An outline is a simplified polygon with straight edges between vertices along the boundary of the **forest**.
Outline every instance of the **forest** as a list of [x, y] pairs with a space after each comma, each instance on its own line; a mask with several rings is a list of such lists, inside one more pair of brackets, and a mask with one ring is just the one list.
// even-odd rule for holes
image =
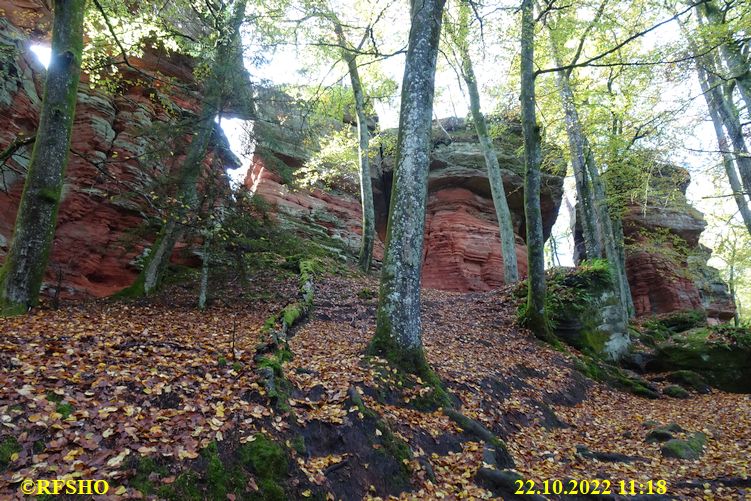
[[751, 2], [738, 0], [0, 0], [0, 499], [330, 500], [551, 499], [751, 499]]

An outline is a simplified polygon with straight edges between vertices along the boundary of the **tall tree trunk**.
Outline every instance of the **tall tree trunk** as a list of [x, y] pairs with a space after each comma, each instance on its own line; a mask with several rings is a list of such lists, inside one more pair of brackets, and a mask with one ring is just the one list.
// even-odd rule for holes
[[746, 197], [743, 192], [743, 187], [737, 173], [723, 127], [720, 110], [721, 104], [724, 97], [720, 88], [716, 86], [711, 88], [707, 72], [700, 63], [697, 66], [697, 71], [700, 83], [714, 128], [723, 164], [733, 195], [735, 201], [747, 230], [751, 233], [751, 212]]
[[541, 142], [540, 129], [536, 119], [535, 83], [536, 75], [534, 71], [534, 38], [535, 24], [532, 0], [522, 0], [521, 53], [521, 115], [524, 143], [525, 173], [525, 210], [527, 234], [528, 260], [528, 291], [525, 324], [538, 337], [544, 340], [552, 340], [553, 336], [549, 324], [545, 307], [546, 286], [544, 264], [544, 241], [540, 201], [541, 177], [540, 167], [541, 161]]
[[220, 111], [227, 92], [226, 85], [231, 78], [232, 64], [240, 37], [240, 28], [245, 16], [246, 0], [238, 0], [235, 4], [226, 34], [218, 27], [220, 37], [217, 46], [212, 76], [208, 82], [202, 107], [188, 152], [181, 168], [177, 194], [178, 206], [174, 212], [168, 216], [168, 221], [162, 228], [152, 248], [139, 277], [130, 289], [131, 293], [138, 295], [143, 294], [148, 295], [154, 292], [160, 285], [170, 260], [173, 249], [184, 233], [184, 224], [196, 206], [198, 195], [197, 185], [215, 126], [214, 120]]
[[362, 233], [361, 244], [358, 262], [360, 269], [367, 274], [370, 269], [375, 238], [375, 215], [369, 158], [369, 142], [370, 138], [365, 110], [365, 101], [364, 92], [357, 65], [356, 56], [350, 51], [339, 21], [335, 20], [334, 25], [339, 44], [342, 49], [342, 55], [348, 66], [348, 70], [353, 91], [358, 133], [358, 142], [360, 173], [360, 181], [362, 216]]
[[516, 252], [515, 237], [509, 208], [504, 188], [502, 176], [497, 156], [487, 129], [485, 118], [481, 111], [480, 97], [473, 67], [467, 45], [463, 44], [460, 49], [462, 60], [462, 72], [470, 98], [470, 110], [488, 171], [488, 176], [501, 238], [501, 245], [504, 264], [504, 282], [508, 284], [517, 282], [519, 278]]
[[206, 308], [208, 293], [208, 285], [210, 261], [211, 236], [207, 230], [204, 239], [202, 253], [202, 262], [200, 280], [198, 303], [199, 310], [203, 310]]
[[[594, 197], [590, 189], [586, 164], [588, 147], [575, 104], [574, 98], [569, 79], [569, 73], [565, 70], [557, 72], [557, 81], [565, 116], [565, 123], [571, 154], [571, 161], [576, 185], [578, 209], [580, 215], [586, 258], [591, 259], [603, 256], [601, 243], [603, 239], [597, 220]], [[563, 66], [558, 53], [557, 47], [551, 36], [551, 48], [553, 52], [556, 66]]]
[[720, 54], [726, 65], [730, 73], [729, 78], [735, 80], [739, 93], [745, 104], [747, 111], [751, 114], [751, 67], [747, 58], [742, 52], [739, 42], [733, 39], [733, 34], [729, 32], [721, 10], [714, 1], [708, 1], [696, 6], [696, 9], [700, 19], [710, 23], [716, 29], [722, 30], [721, 36], [724, 40], [719, 49]]
[[[695, 58], [698, 77], [715, 131], [724, 166], [733, 195], [747, 229], [751, 232], [751, 211], [746, 196], [751, 197], [751, 159], [746, 148], [738, 115], [732, 104], [728, 102], [729, 97], [722, 91], [722, 84], [717, 76], [715, 59], [711, 53], [700, 55], [698, 48], [687, 32], [685, 26], [681, 24], [680, 27], [689, 46], [689, 49]], [[724, 130], [730, 137], [735, 151], [730, 150]], [[733, 163], [733, 159], [738, 168], [737, 172]], [[740, 180], [736, 173], [740, 172]]]
[[435, 74], [444, 0], [411, 0], [411, 27], [403, 81], [396, 160], [388, 221], [386, 249], [382, 270], [377, 317], [376, 331], [370, 346], [370, 352], [382, 356], [401, 369], [417, 374], [432, 375], [424, 354], [421, 336], [420, 289], [428, 177]]
[[619, 249], [619, 240], [622, 242], [622, 229], [620, 225], [617, 227], [621, 230], [620, 239], [618, 239], [609, 210], [605, 188], [591, 150], [587, 154], [587, 166], [593, 189], [597, 214], [602, 230], [602, 235], [605, 251], [615, 288], [615, 292], [620, 302], [624, 323], [627, 323], [629, 318], [634, 316], [634, 308], [625, 268], [625, 257], [622, 261]]
[[85, 6], [85, 0], [55, 0], [50, 64], [48, 69], [39, 124], [17, 216], [12, 241], [3, 266], [0, 270], [0, 314], [7, 315], [23, 313], [36, 304], [46, 269], [55, 229], [62, 191], [65, 170], [67, 165], [79, 83], [83, 45], [83, 22]]
[[[607, 257], [613, 282], [614, 290], [621, 306], [621, 315], [625, 324], [635, 313], [625, 268], [625, 252], [623, 248], [622, 225], [614, 224], [610, 213], [604, 184], [602, 180], [588, 140], [580, 120], [570, 79], [570, 70], [557, 71], [557, 82], [565, 117], [566, 129], [571, 152], [571, 160], [574, 170], [578, 196], [583, 221], [581, 225], [585, 238], [585, 247], [588, 258], [601, 257]], [[556, 65], [562, 66], [557, 46], [551, 35], [550, 42]], [[588, 179], [591, 183], [591, 190], [588, 184]]]
[[718, 76], [718, 65], [715, 55], [711, 53], [700, 56], [697, 48], [687, 36], [691, 50], [697, 58], [697, 68], [701, 66], [704, 73], [704, 80], [712, 94], [711, 98], [714, 102], [714, 106], [731, 142], [732, 149], [731, 153], [737, 165], [743, 187], [746, 193], [751, 197], [751, 155], [746, 144], [739, 115], [732, 101], [732, 97], [725, 94], [722, 89], [722, 82]]

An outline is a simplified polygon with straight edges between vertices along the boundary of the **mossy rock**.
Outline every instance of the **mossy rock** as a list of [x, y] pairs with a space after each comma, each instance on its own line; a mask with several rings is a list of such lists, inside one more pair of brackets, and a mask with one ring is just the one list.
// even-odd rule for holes
[[690, 398], [690, 393], [682, 387], [677, 385], [672, 385], [663, 389], [663, 394], [673, 398], [682, 399], [686, 399]]
[[656, 399], [660, 398], [658, 393], [651, 383], [642, 378], [628, 375], [625, 371], [620, 368], [600, 360], [594, 357], [584, 355], [576, 360], [575, 367], [578, 371], [594, 380], [607, 383], [614, 387], [622, 389], [639, 396], [652, 399]]
[[685, 439], [673, 439], [669, 440], [662, 445], [661, 452], [664, 457], [696, 460], [702, 456], [704, 447], [707, 438], [705, 434], [698, 432]]
[[680, 426], [675, 423], [671, 423], [660, 427], [659, 423], [654, 422], [654, 429], [650, 430], [645, 439], [646, 443], [664, 442], [673, 439], [675, 433], [679, 433], [685, 431]]
[[662, 371], [671, 370], [692, 371], [698, 374], [713, 386], [724, 391], [739, 393], [751, 393], [751, 349], [744, 349], [738, 346], [731, 346], [720, 342], [702, 341], [698, 337], [702, 334], [689, 331], [688, 336], [678, 338], [674, 337], [670, 342], [658, 345], [655, 359], [648, 364], [648, 370]]
[[705, 394], [710, 393], [711, 389], [706, 380], [696, 372], [688, 370], [678, 370], [667, 375], [666, 379], [671, 382], [696, 391], [699, 393]]

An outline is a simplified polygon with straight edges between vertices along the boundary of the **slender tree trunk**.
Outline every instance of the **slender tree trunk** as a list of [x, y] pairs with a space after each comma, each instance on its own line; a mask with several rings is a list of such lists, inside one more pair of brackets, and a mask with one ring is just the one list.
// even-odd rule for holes
[[[681, 28], [690, 50], [695, 57], [698, 77], [715, 131], [724, 166], [733, 195], [747, 229], [751, 232], [751, 209], [748, 204], [747, 196], [751, 197], [751, 158], [748, 154], [742, 133], [739, 118], [731, 103], [727, 103], [727, 97], [721, 88], [721, 83], [716, 75], [716, 65], [711, 54], [699, 55], [699, 50], [687, 32], [685, 26], [681, 24]], [[735, 151], [730, 150], [724, 130], [731, 138]], [[739, 180], [733, 159], [741, 175]]]
[[425, 358], [421, 336], [420, 301], [420, 289], [431, 134], [435, 73], [443, 9], [446, 0], [413, 0], [411, 6], [411, 27], [403, 82], [397, 151], [387, 231], [387, 239], [380, 286], [376, 331], [370, 346], [370, 352], [382, 356], [401, 369], [417, 374], [432, 374]]
[[83, 22], [85, 6], [84, 0], [55, 0], [51, 55], [45, 86], [39, 125], [9, 250], [0, 273], [0, 314], [6, 315], [19, 314], [36, 305], [47, 264], [56, 226], [65, 172], [68, 160], [72, 126], [75, 113], [83, 47]]
[[[578, 208], [580, 215], [586, 258], [591, 259], [603, 256], [601, 243], [603, 239], [597, 221], [594, 197], [589, 187], [587, 167], [586, 167], [588, 147], [575, 104], [573, 92], [570, 85], [569, 75], [565, 70], [557, 72], [557, 82], [564, 110], [565, 122], [571, 156], [571, 161], [576, 185]], [[556, 66], [562, 66], [555, 44], [551, 38], [551, 45]]]
[[[587, 154], [587, 164], [588, 172], [592, 181], [597, 215], [602, 228], [602, 238], [616, 293], [621, 305], [624, 323], [627, 323], [628, 319], [634, 316], [634, 308], [625, 268], [625, 258], [622, 262], [619, 252], [617, 234], [609, 210], [606, 192], [591, 150]], [[622, 232], [620, 240], [622, 241]]]
[[[585, 237], [585, 246], [588, 258], [599, 257], [607, 257], [615, 291], [620, 303], [622, 316], [625, 324], [634, 314], [633, 303], [625, 269], [625, 253], [623, 246], [622, 225], [614, 225], [610, 213], [604, 184], [602, 180], [588, 140], [585, 134], [577, 111], [573, 92], [570, 81], [570, 73], [564, 70], [557, 72], [557, 81], [565, 116], [566, 128], [577, 185], [579, 201], [583, 203], [581, 210], [583, 220], [582, 227]], [[551, 37], [551, 44], [557, 65], [561, 66], [556, 46]], [[583, 193], [579, 192], [580, 180]], [[588, 178], [591, 183], [591, 190], [587, 183]], [[577, 170], [584, 171], [576, 175]]]
[[528, 262], [528, 291], [525, 324], [538, 337], [544, 340], [552, 340], [553, 336], [549, 324], [545, 307], [546, 286], [544, 264], [544, 242], [540, 200], [541, 178], [540, 166], [541, 162], [541, 142], [540, 129], [536, 119], [534, 56], [534, 36], [535, 24], [532, 0], [522, 0], [521, 52], [521, 115], [524, 143], [525, 173], [525, 211], [527, 232]]
[[733, 195], [735, 201], [749, 234], [751, 234], [751, 213], [746, 197], [743, 193], [743, 187], [737, 173], [723, 127], [721, 116], [719, 111], [723, 97], [720, 87], [710, 87], [707, 73], [701, 64], [697, 64], [697, 70], [700, 83], [714, 128], [718, 143], [718, 147], [721, 153], [723, 164]]
[[334, 24], [339, 44], [342, 49], [342, 54], [347, 64], [354, 96], [358, 135], [358, 142], [360, 173], [360, 180], [362, 215], [362, 233], [361, 244], [358, 262], [360, 269], [367, 274], [370, 269], [375, 238], [375, 215], [369, 158], [369, 142], [370, 138], [365, 110], [365, 101], [364, 92], [357, 65], [356, 56], [347, 49], [347, 43], [340, 23], [335, 19]]
[[202, 253], [203, 251], [199, 291], [198, 306], [200, 310], [204, 310], [206, 306], [208, 293], [208, 285], [210, 258], [211, 236], [207, 233], [204, 238]]
[[745, 104], [747, 110], [751, 113], [751, 67], [748, 60], [742, 52], [740, 44], [732, 37], [723, 18], [721, 10], [714, 1], [709, 1], [697, 6], [696, 9], [700, 20], [704, 20], [709, 23], [716, 29], [722, 29], [721, 37], [725, 40], [719, 48], [720, 54], [730, 72], [729, 78], [735, 80], [739, 93]]
[[220, 40], [218, 41], [213, 69], [213, 74], [207, 85], [206, 92], [194, 135], [180, 173], [177, 198], [179, 204], [175, 211], [168, 216], [168, 221], [162, 228], [147, 259], [141, 274], [134, 285], [130, 288], [132, 293], [149, 295], [155, 291], [161, 283], [175, 245], [184, 235], [184, 225], [195, 208], [198, 196], [197, 186], [210, 141], [215, 128], [215, 118], [221, 110], [226, 93], [230, 90], [225, 88], [231, 76], [233, 56], [240, 39], [239, 31], [245, 15], [246, 0], [240, 0], [235, 3], [231, 21], [227, 24], [229, 31], [226, 35], [219, 29]]
[[462, 58], [463, 74], [470, 98], [470, 109], [487, 168], [489, 181], [501, 238], [501, 245], [504, 264], [504, 282], [508, 284], [517, 282], [519, 278], [516, 252], [515, 237], [509, 208], [503, 184], [502, 175], [497, 156], [487, 129], [485, 118], [481, 111], [480, 96], [472, 63], [467, 46], [463, 45], [460, 49]]
[[[722, 89], [722, 83], [717, 75], [718, 67], [715, 56], [711, 53], [697, 58], [697, 67], [703, 67], [704, 80], [712, 94], [711, 98], [714, 102], [714, 106], [731, 142], [732, 148], [732, 154], [738, 167], [742, 185], [746, 193], [751, 196], [751, 155], [746, 144], [738, 112], [732, 102], [731, 96], [726, 95]], [[688, 40], [694, 54], [698, 54], [698, 50], [693, 43]]]

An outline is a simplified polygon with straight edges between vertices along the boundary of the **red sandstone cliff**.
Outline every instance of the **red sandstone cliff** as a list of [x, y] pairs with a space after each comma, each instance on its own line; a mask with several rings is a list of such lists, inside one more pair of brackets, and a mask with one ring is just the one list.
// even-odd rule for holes
[[[143, 231], [149, 207], [143, 196], [181, 164], [187, 136], [177, 137], [167, 144], [155, 134], [155, 126], [171, 124], [176, 113], [188, 116], [197, 111], [200, 97], [196, 89], [180, 92], [158, 82], [149, 85], [129, 85], [119, 94], [114, 96], [91, 88], [85, 78], [80, 88], [72, 137], [71, 152], [46, 283], [55, 287], [60, 279], [64, 295], [107, 296], [131, 284], [138, 272], [132, 262], [149, 243], [150, 233]], [[6, 18], [0, 21], [0, 122], [0, 152], [21, 135], [34, 135], [37, 124], [45, 71], [30, 50], [29, 34], [44, 34], [49, 27], [48, 12], [38, 1], [0, 2]], [[0, 260], [7, 249], [23, 185], [23, 175], [29, 163], [31, 149], [31, 145], [19, 150], [0, 170]], [[192, 72], [187, 60], [148, 50], [144, 58], [130, 61], [147, 74], [159, 72], [161, 79], [174, 78], [185, 84], [192, 84]], [[174, 257], [179, 258], [181, 254], [178, 248]]]

